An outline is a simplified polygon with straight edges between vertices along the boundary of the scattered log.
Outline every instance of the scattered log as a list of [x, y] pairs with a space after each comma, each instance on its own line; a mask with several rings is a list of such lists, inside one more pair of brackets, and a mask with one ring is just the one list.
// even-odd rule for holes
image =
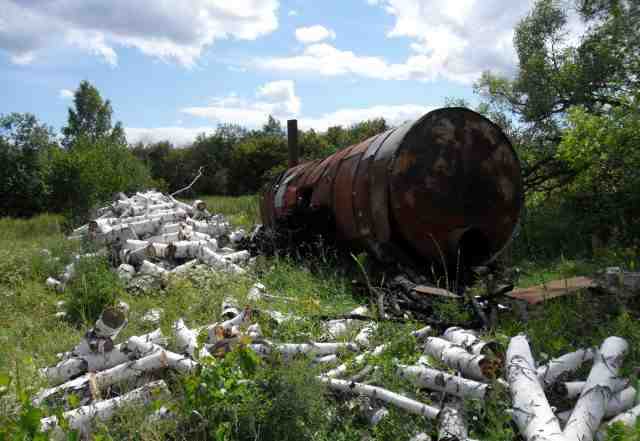
[[545, 365], [538, 367], [537, 374], [544, 387], [547, 388], [554, 384], [557, 380], [559, 378], [565, 374], [577, 371], [585, 361], [589, 361], [593, 360], [594, 354], [594, 349], [589, 348], [587, 349], [580, 349], [551, 360]]
[[115, 384], [120, 384], [164, 368], [170, 368], [183, 373], [192, 372], [198, 364], [192, 360], [175, 353], [163, 350], [159, 350], [142, 358], [120, 364], [112, 368], [99, 372], [86, 374], [58, 386], [46, 389], [37, 394], [33, 401], [34, 406], [38, 406], [57, 397], [73, 394], [80, 397], [90, 397], [100, 391]]
[[413, 414], [420, 415], [430, 419], [436, 419], [440, 411], [439, 408], [425, 404], [399, 394], [380, 387], [367, 385], [360, 383], [348, 382], [348, 381], [322, 376], [318, 378], [331, 389], [343, 392], [362, 395], [385, 402]]
[[398, 365], [397, 371], [400, 377], [408, 380], [415, 385], [419, 387], [442, 392], [464, 399], [484, 399], [491, 386], [487, 384], [453, 375], [438, 370], [423, 366], [416, 365], [412, 366]]
[[588, 378], [569, 420], [564, 429], [565, 437], [570, 440], [592, 441], [594, 434], [594, 430], [600, 425], [605, 413], [606, 406], [613, 392], [614, 385], [625, 354], [628, 349], [628, 344], [624, 339], [617, 337], [610, 337], [605, 340], [594, 358], [594, 363]]
[[[559, 396], [568, 399], [574, 399], [579, 397], [583, 390], [586, 383], [586, 381], [573, 381], [571, 382], [558, 383], [554, 387], [554, 393]], [[629, 384], [629, 380], [625, 378], [617, 378], [612, 381], [612, 392], [615, 393], [619, 392], [626, 388]]]
[[541, 384], [538, 379], [534, 360], [526, 336], [522, 334], [512, 338], [509, 344], [506, 355], [507, 377], [512, 398], [513, 418], [517, 425], [522, 436], [528, 441], [565, 441], [559, 422], [555, 416], [548, 402]]
[[[107, 400], [97, 402], [93, 404], [63, 413], [63, 416], [68, 425], [69, 429], [79, 431], [83, 437], [88, 437], [91, 431], [91, 425], [94, 420], [98, 420], [105, 421], [110, 419], [118, 409], [128, 405], [137, 405], [146, 404], [154, 400], [166, 398], [170, 395], [169, 391], [165, 382], [161, 380], [160, 381], [152, 382], [121, 396]], [[52, 435], [57, 439], [66, 439], [64, 432], [60, 427], [56, 415], [41, 419], [41, 430], [44, 432], [53, 432]]]
[[483, 381], [488, 381], [497, 377], [500, 366], [498, 361], [490, 359], [483, 355], [476, 355], [470, 353], [462, 347], [442, 338], [434, 337], [427, 337], [424, 348], [425, 354], [430, 355], [440, 360], [448, 366], [461, 372], [463, 376], [476, 380]]
[[468, 441], [468, 428], [463, 413], [463, 407], [462, 402], [458, 399], [448, 399], [446, 404], [442, 409], [437, 419], [438, 421], [438, 441]]
[[[612, 395], [607, 404], [605, 409], [604, 416], [605, 419], [614, 417], [634, 407], [637, 392], [635, 388], [629, 387], [621, 391]], [[557, 416], [561, 422], [566, 423], [571, 416], [572, 410], [557, 413]]]
[[463, 347], [473, 354], [478, 354], [487, 355], [492, 353], [495, 354], [499, 354], [504, 352], [497, 341], [485, 341], [479, 338], [477, 334], [472, 330], [468, 330], [458, 327], [451, 327], [446, 329], [441, 337]]

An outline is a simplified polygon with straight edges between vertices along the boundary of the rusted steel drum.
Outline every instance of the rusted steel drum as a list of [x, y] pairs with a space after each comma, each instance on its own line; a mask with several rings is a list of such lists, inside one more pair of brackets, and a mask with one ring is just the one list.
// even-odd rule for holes
[[489, 262], [509, 243], [518, 222], [523, 202], [523, 190], [520, 164], [511, 143], [499, 127], [478, 113], [462, 108], [445, 108], [433, 111], [420, 118], [341, 150], [327, 158], [298, 165], [284, 172], [264, 191], [261, 206], [263, 222], [267, 228], [280, 228], [283, 224], [322, 229], [334, 235], [335, 239], [352, 247], [368, 249], [384, 262], [402, 255], [417, 261], [445, 262], [449, 265], [477, 265]]

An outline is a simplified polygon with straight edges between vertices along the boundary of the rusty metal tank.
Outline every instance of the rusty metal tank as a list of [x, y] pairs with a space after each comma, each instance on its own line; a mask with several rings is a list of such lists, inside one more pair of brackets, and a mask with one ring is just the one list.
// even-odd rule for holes
[[262, 195], [261, 212], [265, 227], [276, 229], [286, 224], [334, 235], [337, 241], [354, 248], [364, 248], [374, 253], [383, 262], [400, 256], [410, 256], [417, 264], [445, 261], [449, 266], [461, 265], [472, 266], [488, 263], [509, 243], [518, 222], [523, 202], [523, 189], [520, 165], [512, 145], [500, 128], [482, 115], [464, 108], [443, 108], [429, 113], [420, 118], [341, 150], [323, 160], [316, 160], [292, 167], [277, 178]]

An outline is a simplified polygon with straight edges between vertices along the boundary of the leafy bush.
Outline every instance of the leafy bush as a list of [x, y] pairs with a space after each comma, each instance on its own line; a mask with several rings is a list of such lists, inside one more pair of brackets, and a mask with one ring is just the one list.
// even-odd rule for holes
[[125, 292], [121, 282], [116, 274], [110, 270], [108, 263], [105, 258], [84, 258], [75, 263], [75, 275], [68, 285], [65, 293], [67, 298], [65, 305], [68, 320], [75, 322], [94, 322], [106, 306], [115, 304], [117, 299]]
[[79, 141], [72, 150], [68, 151], [57, 149], [52, 157], [51, 172], [49, 178], [49, 184], [52, 190], [51, 207], [55, 210], [63, 212], [71, 224], [76, 224], [87, 220], [93, 207], [110, 199], [115, 192], [132, 192], [142, 189], [150, 184], [149, 172], [141, 161], [134, 157], [128, 147], [103, 139], [93, 143], [83, 140]]
[[246, 440], [301, 440], [322, 439], [322, 435], [328, 428], [329, 418], [322, 385], [314, 378], [314, 372], [307, 367], [304, 360], [282, 366], [275, 360], [266, 361], [266, 365], [249, 349], [241, 347], [219, 360], [210, 359], [202, 360], [204, 366], [199, 374], [189, 377], [183, 381], [185, 399], [182, 411], [186, 418], [184, 430], [187, 439]]

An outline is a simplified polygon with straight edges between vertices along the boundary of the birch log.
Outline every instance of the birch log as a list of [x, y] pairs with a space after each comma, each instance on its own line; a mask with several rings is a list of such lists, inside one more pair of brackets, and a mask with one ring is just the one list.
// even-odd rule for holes
[[628, 349], [628, 344], [624, 339], [617, 337], [610, 337], [605, 340], [594, 358], [594, 364], [578, 401], [564, 430], [567, 440], [591, 441], [604, 416], [607, 403], [612, 394], [613, 387], [618, 378], [618, 372], [622, 364], [624, 356]]
[[358, 346], [353, 343], [313, 343], [302, 343], [298, 344], [290, 343], [285, 343], [262, 345], [253, 345], [258, 353], [262, 355], [270, 353], [274, 351], [281, 353], [286, 358], [290, 358], [300, 354], [319, 356], [323, 356], [336, 353], [340, 351], [358, 351]]
[[344, 363], [331, 370], [324, 373], [321, 376], [329, 378], [337, 378], [343, 376], [349, 369], [350, 365], [354, 365], [357, 366], [362, 364], [369, 357], [377, 356], [383, 353], [387, 349], [388, 345], [384, 344], [377, 347], [370, 351], [366, 351], [361, 354], [357, 355], [350, 363]]
[[[115, 413], [120, 408], [127, 405], [136, 405], [145, 404], [157, 399], [167, 398], [170, 394], [165, 382], [161, 380], [155, 382], [149, 383], [124, 395], [104, 401], [99, 401], [94, 404], [78, 408], [64, 413], [63, 416], [71, 430], [78, 430], [83, 437], [88, 437], [91, 431], [91, 425], [94, 420], [98, 420], [105, 421], [110, 419]], [[57, 439], [66, 439], [65, 435], [58, 424], [58, 420], [56, 416], [41, 419], [41, 429], [44, 433], [53, 431], [52, 435]]]
[[513, 418], [517, 425], [522, 436], [528, 441], [566, 441], [560, 427], [559, 422], [552, 411], [536, 373], [535, 364], [527, 339], [525, 335], [519, 335], [512, 338], [509, 344], [506, 355], [507, 371], [507, 377], [512, 398]]
[[490, 387], [487, 384], [452, 375], [438, 370], [423, 366], [414, 366], [398, 365], [397, 371], [401, 377], [408, 380], [415, 385], [419, 387], [447, 393], [454, 396], [466, 399], [484, 399]]
[[100, 372], [86, 374], [58, 386], [46, 389], [37, 394], [33, 401], [34, 406], [38, 406], [57, 397], [73, 394], [82, 397], [89, 397], [115, 384], [120, 384], [164, 368], [170, 368], [182, 373], [193, 371], [198, 364], [194, 361], [181, 355], [168, 351], [160, 350], [140, 359], [124, 363]]
[[201, 252], [198, 258], [204, 263], [208, 265], [217, 270], [234, 274], [244, 274], [246, 271], [237, 265], [224, 259], [222, 256], [212, 251], [207, 248], [201, 248]]
[[[633, 387], [629, 387], [621, 391], [612, 395], [607, 404], [604, 415], [605, 419], [614, 417], [634, 407], [637, 390]], [[566, 423], [571, 415], [572, 410], [558, 413], [557, 415], [560, 421]]]
[[443, 333], [442, 338], [450, 341], [463, 347], [468, 351], [474, 354], [478, 354], [487, 355], [492, 352], [495, 353], [503, 352], [496, 341], [485, 341], [479, 338], [479, 337], [474, 331], [465, 329], [458, 327], [450, 327]]
[[463, 376], [476, 380], [483, 381], [487, 381], [496, 377], [499, 366], [498, 362], [490, 359], [483, 355], [476, 355], [469, 352], [462, 347], [442, 338], [434, 337], [427, 337], [425, 344], [425, 353], [440, 360], [448, 366], [461, 372]]
[[577, 371], [585, 361], [593, 360], [594, 350], [590, 348], [588, 349], [580, 349], [551, 360], [543, 366], [538, 367], [537, 372], [539, 378], [545, 388], [549, 387], [556, 382], [558, 378], [565, 374]]
[[[587, 381], [574, 381], [572, 382], [557, 383], [554, 388], [554, 392], [564, 398], [571, 399], [578, 398], [582, 392]], [[612, 383], [612, 391], [614, 394], [623, 390], [629, 385], [629, 380], [625, 378], [615, 378]]]
[[[45, 378], [53, 385], [59, 384], [88, 371], [99, 371], [107, 369], [130, 360], [131, 352], [126, 344], [118, 344], [110, 351], [102, 353], [95, 353], [84, 350], [85, 346], [81, 343], [78, 347], [81, 352], [80, 354], [72, 352], [64, 355], [65, 358], [55, 366], [45, 368], [40, 371]], [[165, 340], [160, 330], [157, 330], [153, 332], [139, 337], [143, 341], [158, 344], [164, 344]]]
[[468, 431], [466, 422], [464, 418], [462, 402], [458, 399], [448, 399], [446, 404], [438, 416], [438, 441], [467, 441], [468, 437]]
[[387, 403], [395, 406], [410, 413], [423, 416], [430, 419], [436, 419], [440, 411], [439, 408], [425, 404], [399, 394], [380, 387], [351, 382], [342, 380], [324, 377], [318, 377], [324, 383], [331, 389], [349, 393], [353, 393], [370, 397]]

